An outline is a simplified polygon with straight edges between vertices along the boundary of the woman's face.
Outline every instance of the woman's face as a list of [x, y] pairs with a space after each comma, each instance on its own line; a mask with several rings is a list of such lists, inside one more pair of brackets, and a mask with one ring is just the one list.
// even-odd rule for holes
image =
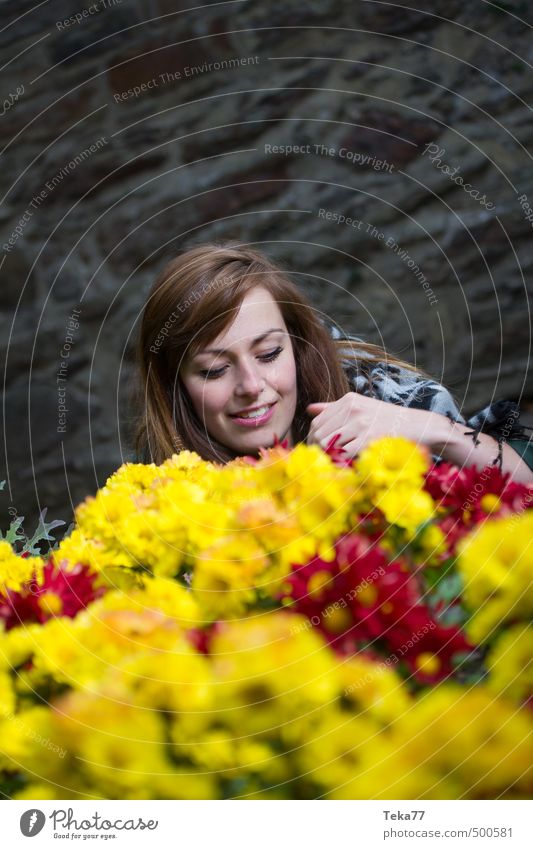
[[275, 434], [280, 441], [287, 437], [292, 448], [291, 425], [295, 414], [297, 399], [296, 367], [292, 343], [280, 310], [272, 295], [262, 287], [258, 286], [247, 293], [232, 324], [213, 341], [194, 356], [190, 355], [184, 360], [181, 376], [197, 414], [211, 437], [239, 454], [256, 453], [260, 447], [271, 447]]

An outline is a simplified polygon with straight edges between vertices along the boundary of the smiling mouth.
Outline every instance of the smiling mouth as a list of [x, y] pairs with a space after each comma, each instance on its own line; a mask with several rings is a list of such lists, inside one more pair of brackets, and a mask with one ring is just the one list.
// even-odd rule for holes
[[231, 418], [246, 419], [250, 419], [250, 420], [262, 418], [274, 405], [275, 401], [274, 403], [265, 405], [247, 413], [244, 412], [235, 414], [231, 414]]

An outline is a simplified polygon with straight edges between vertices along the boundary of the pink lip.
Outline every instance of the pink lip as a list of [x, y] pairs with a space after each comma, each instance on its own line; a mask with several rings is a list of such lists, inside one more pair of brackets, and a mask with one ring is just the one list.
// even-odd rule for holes
[[[230, 416], [235, 423], [247, 427], [257, 427], [269, 421], [273, 414], [277, 401], [265, 412], [265, 414], [257, 418], [249, 419], [251, 418], [243, 418], [233, 415]], [[259, 405], [259, 407], [251, 408], [248, 412], [252, 412], [253, 410], [266, 405]]]

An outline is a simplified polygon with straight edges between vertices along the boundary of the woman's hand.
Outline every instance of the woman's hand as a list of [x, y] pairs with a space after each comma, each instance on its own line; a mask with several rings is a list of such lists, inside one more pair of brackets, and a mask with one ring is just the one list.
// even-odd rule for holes
[[[307, 439], [307, 444], [319, 444], [325, 449], [335, 433], [341, 435], [335, 447], [342, 447], [350, 458], [359, 454], [368, 443], [382, 436], [401, 436], [432, 449], [437, 430], [442, 432], [442, 424], [436, 421], [436, 413], [404, 407], [353, 392], [349, 392], [336, 401], [309, 404], [306, 409], [308, 414], [313, 417]], [[437, 418], [449, 426], [447, 419], [441, 415]]]
[[[341, 434], [335, 447], [342, 447], [350, 459], [358, 455], [368, 443], [382, 436], [401, 436], [426, 447], [430, 452], [460, 467], [474, 465], [480, 468], [494, 464], [498, 454], [498, 442], [487, 434], [479, 433], [474, 443], [464, 423], [453, 423], [445, 416], [434, 412], [404, 407], [352, 392], [348, 393], [335, 402], [311, 403], [306, 408], [309, 415], [313, 417], [306, 444], [319, 444], [325, 449], [335, 434]], [[533, 472], [511, 446], [502, 445], [502, 473], [509, 473], [512, 480], [520, 483], [533, 484]]]

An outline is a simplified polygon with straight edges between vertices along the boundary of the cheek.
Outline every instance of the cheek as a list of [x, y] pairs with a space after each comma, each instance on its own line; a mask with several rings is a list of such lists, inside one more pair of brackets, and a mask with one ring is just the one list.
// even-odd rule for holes
[[216, 387], [215, 382], [211, 383], [207, 382], [192, 380], [184, 381], [195, 411], [199, 418], [203, 418], [210, 413], [217, 411], [221, 403], [219, 397], [221, 393], [219, 387]]
[[279, 384], [279, 390], [283, 392], [286, 395], [296, 394], [297, 388], [297, 382], [296, 365], [292, 355], [278, 372]]

